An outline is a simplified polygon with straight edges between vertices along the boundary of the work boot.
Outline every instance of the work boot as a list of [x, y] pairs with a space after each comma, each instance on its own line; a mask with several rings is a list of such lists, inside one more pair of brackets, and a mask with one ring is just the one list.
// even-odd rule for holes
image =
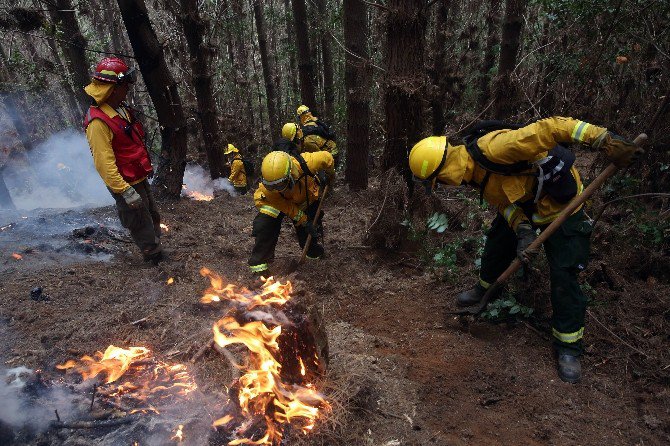
[[557, 372], [562, 381], [574, 384], [580, 381], [581, 377], [581, 366], [579, 357], [568, 354], [558, 354]]
[[478, 283], [475, 287], [469, 290], [462, 292], [458, 294], [456, 299], [457, 305], [463, 307], [472, 306], [478, 304], [481, 300], [486, 292], [486, 289], [484, 288]]

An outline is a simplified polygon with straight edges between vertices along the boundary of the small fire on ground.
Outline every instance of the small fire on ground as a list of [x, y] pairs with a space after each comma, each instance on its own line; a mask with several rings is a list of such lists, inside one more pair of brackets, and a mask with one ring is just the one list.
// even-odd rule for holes
[[315, 352], [314, 343], [299, 337], [293, 323], [284, 311], [291, 297], [292, 283], [275, 282], [272, 277], [266, 280], [260, 293], [253, 293], [245, 289], [238, 290], [234, 284], [224, 285], [220, 276], [203, 267], [201, 274], [209, 278], [212, 285], [201, 299], [202, 304], [226, 301], [231, 304], [225, 314], [213, 327], [215, 345], [221, 348], [240, 343], [250, 351], [247, 363], [239, 366], [245, 372], [231, 387], [230, 393], [233, 403], [227, 414], [214, 422], [214, 427], [222, 427], [228, 432], [233, 432], [234, 439], [228, 442], [231, 446], [244, 444], [278, 446], [289, 429], [307, 434], [331, 407], [324, 397], [316, 388], [316, 383], [323, 370], [321, 359]]
[[155, 358], [149, 349], [142, 347], [131, 347], [125, 349], [111, 345], [103, 352], [97, 351], [93, 356], [85, 355], [79, 360], [69, 360], [55, 368], [62, 370], [71, 370], [79, 374], [85, 380], [97, 377], [104, 383], [97, 387], [96, 392], [110, 405], [130, 413], [159, 413], [160, 405], [171, 403], [176, 399], [187, 395], [198, 388], [184, 364], [169, 364]]
[[182, 185], [182, 195], [194, 200], [199, 201], [209, 201], [213, 200], [214, 196], [213, 195], [205, 194], [195, 190], [188, 189], [186, 185]]

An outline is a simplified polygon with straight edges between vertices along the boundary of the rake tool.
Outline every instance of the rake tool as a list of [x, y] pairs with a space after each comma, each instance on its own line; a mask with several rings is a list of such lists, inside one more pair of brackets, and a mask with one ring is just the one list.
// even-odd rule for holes
[[[308, 234], [301, 256], [298, 262], [294, 262], [289, 268], [288, 274], [294, 272], [300, 265], [304, 263], [308, 251], [311, 245], [313, 238], [311, 234]], [[329, 186], [327, 184], [322, 190], [320, 197], [320, 201], [318, 206], [312, 223], [315, 228], [317, 225], [318, 219], [320, 214], [326, 197], [329, 190]]]
[[[620, 169], [613, 164], [609, 164], [587, 188], [581, 194], [577, 196], [562, 210], [558, 216], [528, 247], [524, 252], [532, 252], [536, 250], [572, 215], [574, 211], [596, 192], [605, 182]], [[464, 315], [476, 315], [486, 308], [490, 299], [522, 265], [521, 259], [515, 258], [506, 270], [489, 287], [478, 305], [469, 307], [461, 310], [447, 313], [447, 314]], [[646, 134], [642, 133], [635, 138], [634, 144], [640, 146], [644, 144], [647, 138]]]

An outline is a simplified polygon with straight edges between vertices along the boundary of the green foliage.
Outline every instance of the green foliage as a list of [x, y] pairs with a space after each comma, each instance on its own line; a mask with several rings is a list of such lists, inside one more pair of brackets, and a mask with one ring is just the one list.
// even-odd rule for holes
[[511, 317], [516, 318], [529, 318], [535, 310], [526, 306], [525, 306], [517, 301], [514, 297], [507, 293], [505, 296], [501, 298], [489, 303], [485, 311], [480, 314], [482, 318], [490, 320], [499, 320], [506, 319]]

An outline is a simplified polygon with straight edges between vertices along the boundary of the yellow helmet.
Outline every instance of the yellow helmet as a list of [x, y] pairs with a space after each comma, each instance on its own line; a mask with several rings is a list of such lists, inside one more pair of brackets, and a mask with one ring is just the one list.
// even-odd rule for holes
[[297, 115], [299, 116], [310, 111], [308, 107], [304, 105], [300, 105], [297, 109]]
[[431, 181], [439, 174], [446, 161], [447, 153], [447, 140], [446, 136], [431, 136], [420, 141], [411, 149], [409, 156], [409, 166], [414, 176], [418, 179], [424, 181]]
[[280, 151], [273, 151], [264, 157], [261, 167], [262, 184], [268, 189], [280, 191], [293, 187], [294, 181], [292, 174], [293, 163], [291, 157], [288, 153]]
[[224, 155], [227, 155], [233, 153], [237, 153], [240, 151], [232, 144], [228, 144], [227, 147], [224, 152]]
[[302, 138], [302, 131], [297, 124], [293, 123], [287, 123], [282, 127], [282, 131], [281, 133], [283, 138], [293, 141], [296, 137], [296, 134], [299, 139]]

